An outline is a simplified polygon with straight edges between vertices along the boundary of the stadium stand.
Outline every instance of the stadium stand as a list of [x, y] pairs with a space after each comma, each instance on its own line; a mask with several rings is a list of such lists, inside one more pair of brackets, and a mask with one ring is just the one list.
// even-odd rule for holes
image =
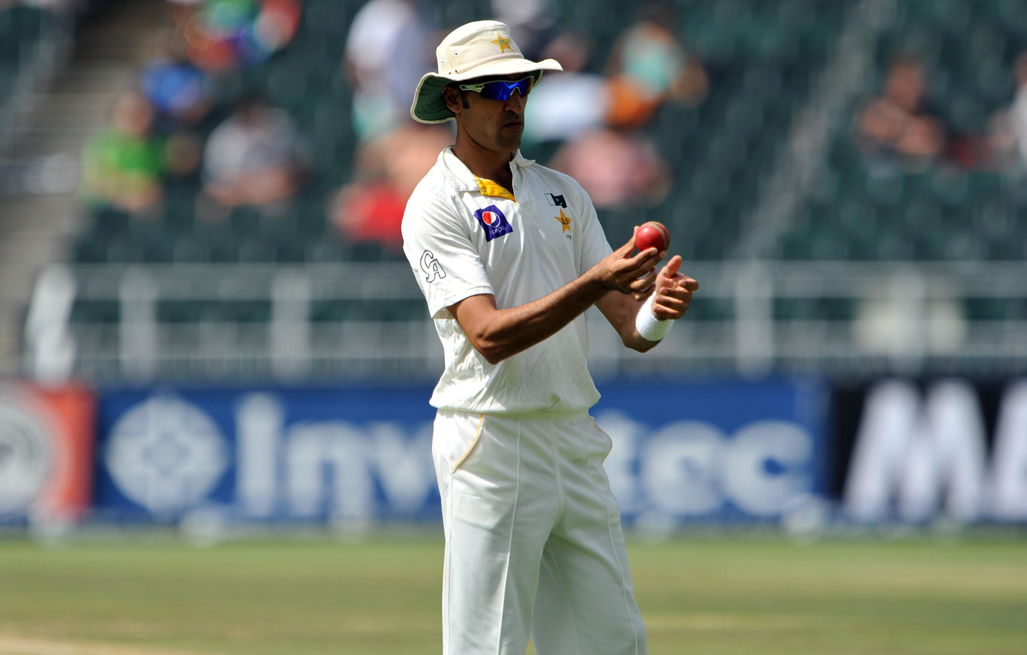
[[[895, 4], [895, 15], [877, 42], [874, 74], [859, 101], [848, 108], [833, 139], [828, 160], [811, 195], [770, 254], [782, 260], [926, 261], [1020, 260], [1024, 255], [1023, 217], [1027, 206], [1027, 188], [1017, 166], [1010, 170], [996, 170], [986, 140], [989, 117], [1010, 104], [1014, 90], [1014, 60], [1027, 49], [1027, 10], [1018, 2], [909, 1]], [[865, 101], [883, 85], [890, 67], [900, 57], [911, 57], [925, 68], [929, 104], [948, 132], [949, 148], [935, 160], [911, 169], [870, 155], [859, 146], [855, 125]], [[969, 319], [1022, 318], [1025, 314], [1024, 301], [970, 299], [963, 305]], [[839, 302], [827, 307], [807, 307], [802, 311], [825, 318], [850, 319], [855, 311], [852, 302]]]
[[[689, 4], [681, 16], [683, 40], [694, 44], [710, 68], [712, 93], [707, 101], [694, 110], [667, 104], [647, 128], [675, 171], [677, 193], [646, 213], [700, 237], [683, 244], [685, 257], [717, 260], [729, 255], [738, 235], [740, 218], [754, 203], [761, 177], [766, 175], [785, 136], [794, 108], [802, 103], [832, 35], [841, 22], [842, 3], [785, 0], [779, 3]], [[83, 263], [122, 262], [127, 256], [140, 261], [275, 261], [282, 262], [356, 260], [365, 261], [391, 257], [388, 253], [355, 249], [327, 234], [323, 205], [328, 190], [349, 178], [356, 144], [350, 117], [351, 91], [338, 72], [349, 24], [360, 3], [309, 0], [295, 43], [267, 64], [244, 72], [235, 82], [237, 88], [260, 89], [273, 104], [288, 109], [312, 145], [313, 175], [284, 226], [268, 227], [239, 209], [224, 230], [223, 248], [189, 247], [189, 241], [212, 242], [192, 216], [197, 180], [177, 180], [169, 183], [165, 220], [152, 230], [130, 231], [128, 217], [99, 212], [93, 230], [80, 237], [72, 260]], [[562, 21], [594, 31], [597, 43], [611, 43], [631, 13], [619, 3], [611, 3], [608, 11], [580, 13], [578, 3], [565, 3]], [[612, 241], [622, 240], [640, 218], [637, 211], [607, 212], [602, 218]], [[153, 247], [166, 242], [181, 243], [180, 249]], [[445, 3], [439, 3], [442, 16], [456, 13]], [[465, 15], [485, 15], [484, 6]], [[717, 229], [708, 229], [715, 216]]]
[[[687, 2], [679, 7], [677, 33], [680, 41], [696, 51], [706, 66], [710, 89], [709, 98], [694, 108], [666, 101], [641, 131], [655, 142], [673, 172], [672, 192], [655, 207], [600, 210], [600, 217], [612, 243], [627, 240], [632, 226], [644, 220], [662, 220], [676, 233], [690, 236], [677, 242], [685, 259], [719, 260], [732, 256], [743, 220], [757, 201], [762, 180], [770, 173], [796, 109], [802, 106], [843, 19], [846, 3], [817, 0], [779, 0], [764, 2], [741, 1], [717, 3]], [[352, 90], [339, 71], [346, 37], [361, 1], [307, 0], [297, 36], [290, 46], [263, 64], [240, 72], [219, 90], [222, 114], [234, 96], [256, 90], [293, 117], [309, 145], [312, 167], [310, 178], [284, 219], [262, 217], [250, 208], [237, 208], [224, 223], [214, 224], [196, 220], [195, 209], [201, 182], [196, 174], [167, 181], [162, 219], [143, 223], [112, 207], [94, 211], [90, 228], [77, 237], [70, 258], [75, 264], [197, 264], [252, 263], [283, 264], [393, 261], [402, 256], [372, 243], [350, 244], [339, 237], [324, 215], [328, 192], [351, 178], [357, 139], [352, 122]], [[554, 4], [554, 23], [588, 31], [597, 45], [590, 68], [601, 73], [618, 34], [633, 20], [638, 8], [621, 2], [586, 3], [567, 1]], [[439, 27], [491, 15], [488, 2], [436, 2], [434, 21]], [[327, 301], [312, 308], [314, 320], [372, 319], [363, 302]], [[116, 311], [88, 309], [81, 299], [72, 315], [72, 321], [118, 320]], [[730, 311], [719, 300], [701, 300], [692, 311], [699, 317], [719, 317]], [[525, 155], [546, 161], [559, 144], [547, 143], [526, 147]], [[198, 307], [174, 312], [178, 321], [201, 320], [210, 314]], [[386, 320], [421, 319], [423, 311], [410, 309], [378, 317]], [[250, 320], [222, 308], [225, 319]]]
[[[888, 352], [889, 329], [873, 327], [881, 308], [864, 285], [875, 285], [891, 308], [923, 305], [946, 358], [961, 338], [978, 339], [987, 358], [996, 332], [967, 332], [963, 321], [998, 322], [1027, 318], [1027, 302], [1014, 287], [992, 287], [1025, 254], [1022, 217], [1027, 201], [1020, 163], [997, 156], [991, 138], [995, 117], [1014, 101], [1016, 57], [1027, 48], [1027, 13], [1018, 2], [926, 1], [734, 0], [712, 3], [689, 0], [675, 3], [674, 38], [703, 62], [709, 93], [697, 104], [666, 101], [633, 133], [654, 144], [670, 171], [669, 193], [655, 204], [598, 209], [611, 243], [620, 243], [643, 220], [661, 220], [676, 234], [674, 248], [705, 281], [690, 310], [691, 324], [717, 326], [703, 331], [713, 357], [786, 357], [860, 360], [861, 352]], [[272, 294], [274, 272], [326, 277], [329, 283], [314, 286], [300, 313], [309, 326], [314, 369], [342, 351], [331, 341], [350, 324], [380, 356], [405, 344], [374, 341], [383, 334], [421, 344], [427, 317], [400, 253], [374, 242], [348, 242], [332, 222], [330, 203], [336, 189], [358, 178], [359, 118], [354, 89], [341, 67], [352, 23], [365, 1], [306, 0], [295, 39], [267, 60], [217, 78], [214, 111], [194, 128], [205, 139], [228, 114], [236, 99], [254, 94], [288, 113], [306, 144], [309, 168], [305, 184], [281, 217], [241, 205], [219, 222], [196, 216], [202, 181], [198, 172], [166, 177], [160, 215], [143, 220], [111, 207], [93, 210], [88, 228], [76, 237], [67, 256], [81, 284], [70, 314], [71, 330], [103, 353], [103, 370], [116, 370], [110, 354], [129, 305], [113, 279], [141, 269], [159, 283], [152, 316], [164, 334], [212, 334], [203, 326], [245, 331], [273, 333], [278, 310]], [[797, 198], [797, 209], [752, 263], [734, 263], [754, 256], [743, 247], [767, 201], [771, 177], [788, 166], [784, 150], [793, 147], [802, 113], [830, 87], [830, 63], [857, 13], [867, 10], [877, 16], [867, 43], [870, 67], [833, 121], [812, 185]], [[925, 73], [925, 113], [945, 127], [942, 151], [913, 162], [869, 147], [859, 128], [861, 116], [900, 60], [916, 61]], [[622, 2], [552, 1], [547, 39], [567, 28], [590, 35], [595, 48], [584, 71], [606, 76], [618, 40], [644, 9]], [[492, 17], [492, 4], [483, 0], [442, 0], [426, 5], [425, 28], [442, 30], [463, 21]], [[373, 275], [398, 286], [387, 309], [339, 281], [368, 264]], [[204, 271], [221, 271], [233, 281], [258, 276], [264, 291], [241, 297], [215, 285], [189, 286]], [[560, 141], [525, 142], [524, 155], [551, 163]], [[949, 297], [938, 286], [958, 278], [963, 296]], [[431, 359], [415, 347], [409, 358]], [[910, 263], [924, 273], [907, 276]], [[189, 371], [184, 354], [178, 371]]]

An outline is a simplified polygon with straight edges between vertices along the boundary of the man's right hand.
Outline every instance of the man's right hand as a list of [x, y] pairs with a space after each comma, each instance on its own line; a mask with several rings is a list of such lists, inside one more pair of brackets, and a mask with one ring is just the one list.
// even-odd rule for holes
[[593, 272], [604, 287], [630, 295], [637, 301], [645, 301], [655, 289], [654, 283], [657, 276], [656, 265], [666, 256], [666, 252], [659, 252], [653, 247], [632, 256], [631, 254], [635, 247], [635, 236], [639, 227], [635, 226], [632, 238], [628, 242], [602, 260], [593, 268]]

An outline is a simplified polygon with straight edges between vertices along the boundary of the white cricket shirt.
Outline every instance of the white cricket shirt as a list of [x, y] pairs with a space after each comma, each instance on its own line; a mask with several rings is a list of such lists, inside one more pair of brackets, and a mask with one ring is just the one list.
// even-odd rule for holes
[[499, 309], [515, 307], [541, 298], [579, 277], [612, 252], [588, 195], [573, 178], [524, 159], [518, 151], [512, 161], [513, 194], [492, 181], [478, 179], [447, 147], [440, 155], [436, 164], [416, 188], [408, 202], [402, 224], [404, 250], [426, 300], [444, 348], [446, 367], [430, 401], [434, 407], [485, 413], [560, 412], [588, 409], [600, 398], [587, 368], [588, 343], [585, 319], [581, 315], [550, 338], [493, 366], [475, 348], [447, 308], [472, 295], [493, 294]]

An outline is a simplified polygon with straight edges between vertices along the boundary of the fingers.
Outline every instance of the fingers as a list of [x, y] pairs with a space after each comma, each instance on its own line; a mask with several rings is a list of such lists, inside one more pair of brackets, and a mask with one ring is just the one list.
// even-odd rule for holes
[[630, 261], [638, 262], [652, 258], [659, 260], [661, 254], [654, 248], [650, 248], [640, 251], [626, 260]]
[[654, 301], [652, 308], [652, 314], [659, 320], [676, 320], [682, 318], [687, 310], [687, 306], [683, 308], [669, 308], [661, 304], [658, 304], [658, 301]]
[[649, 273], [630, 282], [628, 286], [629, 289], [634, 292], [639, 292], [644, 290], [651, 286], [653, 286], [657, 277], [657, 273], [655, 268], [651, 268]]
[[660, 253], [654, 248], [649, 248], [636, 254], [632, 257], [626, 259], [625, 264], [631, 267], [632, 270], [639, 270], [639, 275], [651, 268], [655, 267], [660, 262]]
[[643, 302], [649, 298], [657, 289], [655, 282], [658, 274], [654, 266], [647, 274], [631, 281], [626, 290], [636, 301]]
[[634, 300], [639, 302], [643, 302], [647, 300], [652, 293], [656, 290], [656, 286], [654, 283], [644, 290], [637, 292], [631, 292], [630, 294]]
[[682, 288], [670, 289], [663, 288], [659, 290], [653, 302], [653, 315], [662, 320], [682, 318], [689, 307], [692, 296], [692, 292]]
[[661, 273], [664, 277], [673, 278], [678, 271], [683, 261], [681, 255], [675, 255], [662, 269]]
[[685, 291], [678, 293], [671, 294], [665, 290], [658, 290], [656, 298], [654, 300], [654, 305], [659, 304], [669, 309], [684, 309], [688, 307], [692, 298], [691, 292]]
[[[657, 275], [655, 267], [658, 262], [658, 254], [654, 248], [630, 258], [617, 260], [612, 263], [612, 281], [608, 286], [615, 288], [625, 293], [629, 293], [648, 286], [656, 281]], [[644, 283], [634, 284], [641, 279]]]
[[675, 274], [672, 276], [665, 275], [666, 265], [660, 273], [660, 282], [661, 287], [671, 288], [677, 286], [689, 289], [691, 291], [697, 291], [699, 287], [699, 283], [692, 278], [679, 274]]
[[[675, 320], [683, 317], [690, 305], [693, 292], [698, 289], [698, 282], [675, 271], [680, 265], [679, 257], [676, 257], [662, 269], [657, 284], [656, 295], [653, 302], [653, 314], [660, 320]], [[668, 269], [673, 270], [671, 274], [667, 275]]]
[[635, 225], [631, 239], [611, 255], [604, 259], [601, 266], [597, 266], [597, 274], [606, 287], [630, 294], [638, 299], [644, 300], [655, 290], [650, 288], [659, 276], [655, 268], [667, 253], [651, 248], [633, 254], [638, 227]]
[[675, 288], [671, 289], [665, 288], [658, 288], [658, 297], [662, 299], [665, 298], [673, 302], [681, 301], [682, 302], [690, 302], [692, 296], [692, 292], [683, 288]]

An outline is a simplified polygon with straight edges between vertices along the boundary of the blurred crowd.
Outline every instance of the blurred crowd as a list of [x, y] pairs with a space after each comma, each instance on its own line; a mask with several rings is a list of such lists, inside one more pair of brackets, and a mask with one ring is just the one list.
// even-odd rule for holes
[[16, 5], [38, 7], [46, 9], [58, 9], [71, 6], [78, 4], [81, 0], [0, 0], [0, 10]]
[[164, 56], [149, 62], [132, 87], [115, 101], [108, 127], [90, 138], [83, 153], [82, 197], [89, 206], [118, 208], [141, 220], [159, 217], [163, 198], [163, 185], [169, 178], [200, 175], [203, 189], [197, 201], [196, 218], [213, 221], [224, 219], [234, 207], [248, 205], [270, 214], [281, 214], [301, 184], [305, 167], [302, 142], [291, 118], [282, 110], [267, 106], [258, 94], [243, 94], [236, 98], [228, 115], [218, 109], [217, 90], [246, 67], [259, 64], [289, 43], [297, 29], [302, 9], [296, 0], [210, 0], [168, 2], [171, 28]]
[[[299, 0], [167, 0], [169, 31], [164, 56], [149, 62], [131, 88], [113, 104], [109, 126], [91, 138], [83, 154], [82, 198], [92, 208], [112, 207], [141, 220], [158, 220], [167, 181], [183, 177], [199, 178], [202, 188], [194, 207], [197, 221], [222, 221], [238, 206], [254, 207], [265, 216], [284, 216], [311, 168], [307, 145], [316, 134], [302, 134], [290, 115], [238, 81], [248, 68], [258, 66], [291, 43], [303, 17]], [[543, 163], [575, 176], [600, 208], [638, 207], [659, 203], [670, 190], [669, 167], [642, 130], [666, 101], [695, 107], [707, 97], [708, 81], [702, 62], [676, 38], [677, 16], [668, 4], [650, 4], [641, 9], [636, 22], [625, 27], [608, 55], [598, 62], [589, 35], [557, 24], [547, 0], [493, 1], [494, 17], [509, 24], [527, 58], [557, 58], [565, 71], [547, 75], [530, 94], [523, 145], [528, 154], [543, 153]], [[423, 14], [423, 4], [408, 0], [370, 0], [353, 17], [339, 71], [352, 91], [351, 119], [357, 145], [351, 174], [326, 200], [326, 216], [348, 243], [374, 242], [397, 253], [401, 250], [400, 224], [407, 197], [455, 135], [454, 125], [426, 126], [413, 122], [408, 111], [420, 75], [436, 67], [434, 47], [454, 25], [436, 25]]]
[[[594, 62], [592, 38], [580, 31], [560, 27], [543, 0], [514, 3], [493, 1], [494, 17], [510, 25], [514, 38], [526, 57], [533, 59], [556, 58], [565, 71], [547, 74], [531, 92], [527, 108], [523, 146], [527, 153], [553, 153], [541, 162], [577, 178], [600, 209], [657, 204], [669, 193], [671, 175], [667, 164], [642, 130], [665, 101], [697, 106], [707, 95], [707, 79], [702, 63], [679, 42], [676, 36], [677, 17], [669, 5], [651, 3], [640, 10], [637, 21], [625, 28], [605, 62]], [[374, 236], [395, 248], [400, 244], [399, 226], [406, 200], [417, 182], [434, 163], [440, 150], [453, 141], [453, 126], [424, 126], [411, 122], [409, 109], [418, 78], [436, 65], [434, 47], [452, 26], [433, 29], [408, 0], [372, 0], [357, 13], [348, 37], [344, 69], [354, 88], [354, 127], [362, 142], [357, 153], [354, 179], [337, 194], [332, 205], [332, 217], [350, 240]]]
[[1016, 89], [1012, 103], [989, 116], [983, 132], [959, 128], [947, 121], [933, 101], [929, 83], [930, 71], [918, 58], [907, 56], [898, 57], [888, 68], [880, 94], [867, 100], [856, 116], [854, 130], [858, 142], [866, 156], [879, 170], [889, 168], [910, 172], [921, 171], [937, 163], [967, 170], [1020, 170], [1027, 166], [1027, 51], [1019, 55], [1013, 66], [1013, 83]]
[[[272, 106], [259, 90], [240, 80], [291, 44], [305, 19], [302, 0], [166, 0], [169, 33], [162, 57], [149, 62], [132, 87], [113, 105], [109, 127], [93, 136], [83, 154], [82, 196], [90, 207], [112, 207], [144, 220], [160, 217], [168, 181], [187, 177], [200, 185], [194, 214], [199, 221], [222, 221], [240, 206], [270, 217], [284, 216], [315, 171], [310, 147], [322, 136], [302, 130], [285, 109]], [[610, 46], [556, 18], [553, 0], [492, 1], [492, 16], [510, 25], [515, 39], [527, 58], [560, 60], [564, 71], [547, 73], [530, 93], [522, 146], [525, 155], [573, 176], [586, 188], [598, 209], [636, 209], [658, 205], [670, 192], [673, 173], [651, 136], [665, 104], [694, 108], [706, 101], [711, 83], [703, 62], [681, 38], [681, 21], [672, 4], [659, 2], [642, 5]], [[324, 214], [341, 240], [353, 244], [372, 242], [397, 255], [400, 251], [400, 221], [410, 192], [454, 137], [454, 124], [427, 126], [413, 122], [408, 111], [420, 75], [436, 66], [434, 47], [455, 25], [437, 24], [431, 3], [414, 0], [368, 0], [353, 16], [335, 75], [348, 87], [352, 105], [338, 110], [348, 130], [346, 152], [353, 151], [353, 164], [313, 195], [324, 199]], [[861, 101], [853, 122], [854, 140], [877, 173], [921, 171], [935, 165], [964, 170], [1019, 170], [1027, 168], [1027, 56], [1025, 52], [1016, 62], [1001, 96], [1015, 86], [1013, 103], [975, 121], [952, 120], [952, 101], [934, 103], [931, 66], [914, 56], [897, 57], [885, 71], [879, 93]]]

